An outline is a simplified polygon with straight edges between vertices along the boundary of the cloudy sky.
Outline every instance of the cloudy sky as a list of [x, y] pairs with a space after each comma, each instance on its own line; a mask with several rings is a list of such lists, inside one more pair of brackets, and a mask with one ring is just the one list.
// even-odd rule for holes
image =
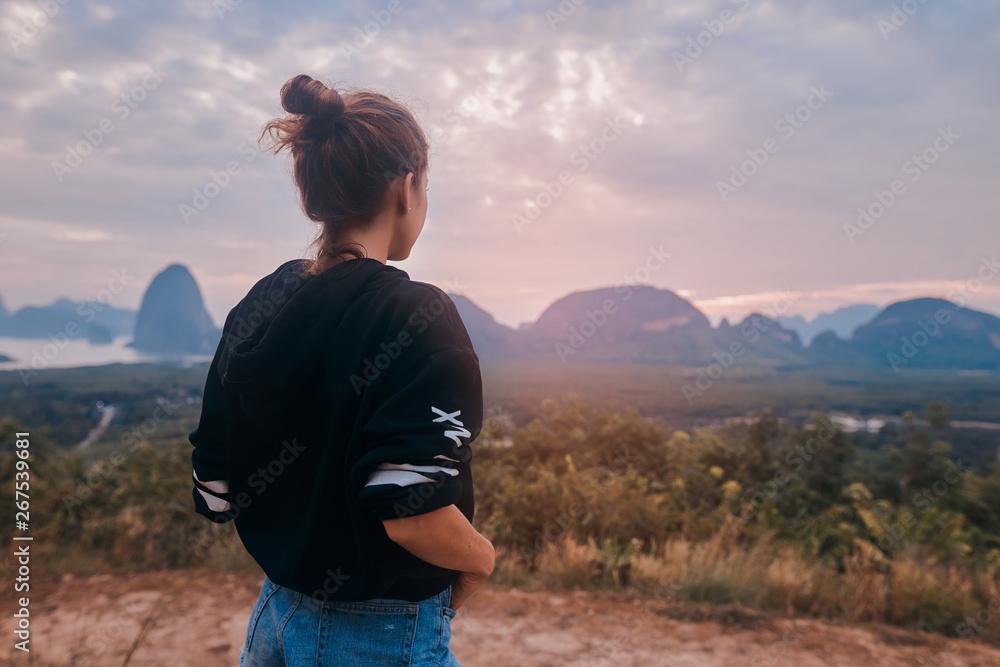
[[787, 0], [512, 2], [265, 2], [261, 0], [179, 0], [165, 3], [9, 0], [0, 5], [0, 174], [0, 295], [8, 309], [66, 298], [93, 299], [119, 272], [127, 277], [114, 305], [137, 308], [149, 279], [174, 261], [191, 268], [217, 324], [255, 281], [289, 258], [303, 256], [316, 228], [299, 212], [285, 157], [257, 152], [253, 142], [263, 122], [280, 112], [278, 91], [286, 79], [303, 72], [339, 85], [372, 87], [409, 102], [433, 142], [428, 223], [409, 260], [397, 264], [415, 278], [467, 295], [508, 325], [533, 319], [553, 300], [572, 291], [640, 281], [678, 292], [703, 309], [713, 322], [768, 307], [785, 293], [784, 313], [810, 316], [845, 305], [964, 293], [968, 306], [1000, 314], [1000, 274], [989, 262], [1000, 249], [1000, 1]]

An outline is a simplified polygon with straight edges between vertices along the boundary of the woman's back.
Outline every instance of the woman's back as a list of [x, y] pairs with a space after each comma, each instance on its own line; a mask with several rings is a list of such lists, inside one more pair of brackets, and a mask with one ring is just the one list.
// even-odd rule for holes
[[[369, 259], [343, 262], [317, 276], [303, 276], [299, 261], [290, 261], [259, 282], [229, 314], [209, 379], [201, 425], [190, 437], [196, 447], [195, 474], [208, 480], [214, 473], [211, 461], [228, 466], [229, 508], [216, 512], [203, 503], [199, 510], [214, 521], [234, 519], [245, 546], [274, 582], [324, 600], [363, 600], [381, 596], [419, 601], [450, 585], [455, 574], [424, 562], [390, 542], [381, 527], [382, 518], [397, 518], [455, 503], [471, 521], [474, 512], [469, 444], [479, 433], [482, 421], [482, 392], [476, 355], [452, 301], [442, 291], [430, 285], [410, 281], [405, 272]], [[230, 450], [217, 446], [227, 435], [213, 415], [223, 414], [228, 403]], [[366, 486], [373, 472], [385, 473]]]
[[458, 664], [448, 647], [449, 619], [494, 569], [494, 548], [471, 524], [474, 507], [470, 445], [482, 427], [482, 385], [477, 357], [453, 302], [438, 288], [414, 281], [386, 261], [407, 259], [427, 214], [428, 142], [409, 110], [386, 97], [367, 90], [344, 95], [303, 74], [282, 86], [282, 106], [289, 115], [269, 121], [261, 134], [274, 137], [276, 151], [290, 150], [303, 212], [320, 226], [315, 260], [291, 260], [259, 281], [229, 314], [206, 381], [199, 427], [191, 433], [195, 510], [215, 522], [234, 521], [242, 541], [266, 575], [249, 623], [241, 664], [268, 665]]

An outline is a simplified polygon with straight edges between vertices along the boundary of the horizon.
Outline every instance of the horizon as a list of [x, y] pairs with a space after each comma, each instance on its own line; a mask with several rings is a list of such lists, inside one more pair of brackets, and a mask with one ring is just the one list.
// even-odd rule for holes
[[[675, 290], [646, 283], [628, 283], [633, 286], [646, 286], [673, 293], [689, 302], [706, 316], [713, 328], [718, 328], [724, 318], [731, 324], [743, 321], [747, 317], [754, 313], [764, 314], [769, 308], [776, 311], [779, 318], [801, 316], [807, 325], [812, 324], [820, 315], [829, 315], [841, 308], [863, 305], [874, 306], [881, 311], [895, 303], [925, 298], [941, 299], [962, 307], [1000, 317], [1000, 312], [960, 305], [942, 295], [920, 294], [882, 304], [872, 303], [846, 303], [828, 310], [806, 316], [797, 311], [777, 312], [776, 302], [781, 301], [780, 293], [768, 293], [761, 296], [761, 303], [767, 302], [772, 305], [744, 311], [737, 315], [730, 316], [724, 312], [711, 312], [697, 302], [689, 299], [684, 295], [685, 290]], [[577, 293], [612, 288], [617, 285], [604, 285], [583, 289], [578, 289], [553, 298], [534, 318], [514, 323], [502, 321], [486, 306], [467, 294], [446, 289], [439, 285], [448, 293], [463, 296], [488, 313], [498, 323], [513, 329], [536, 322], [542, 313], [562, 298]], [[50, 307], [62, 298], [77, 302], [66, 296], [56, 296], [43, 303], [26, 303], [13, 308], [0, 291], [0, 302], [12, 315], [21, 307]], [[209, 301], [196, 275], [192, 274], [197, 284], [204, 303], [214, 324], [221, 329], [229, 309], [217, 316], [208, 306]], [[116, 299], [110, 306], [138, 311], [141, 304], [137, 301], [134, 306], [123, 304], [121, 299]], [[179, 262], [174, 262], [183, 265], [190, 273], [190, 268]]]

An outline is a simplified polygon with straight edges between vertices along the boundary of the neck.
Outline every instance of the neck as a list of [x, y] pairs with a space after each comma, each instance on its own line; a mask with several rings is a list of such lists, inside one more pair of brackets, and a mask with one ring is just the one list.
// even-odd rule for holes
[[338, 235], [336, 240], [341, 243], [353, 243], [362, 248], [365, 256], [385, 264], [388, 258], [391, 235], [391, 226], [384, 215], [376, 218], [367, 226], [363, 228], [351, 228]]

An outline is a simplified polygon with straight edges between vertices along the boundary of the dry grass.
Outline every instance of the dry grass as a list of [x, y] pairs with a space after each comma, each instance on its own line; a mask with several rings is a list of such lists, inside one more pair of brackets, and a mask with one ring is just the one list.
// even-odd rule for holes
[[549, 543], [536, 561], [536, 576], [539, 583], [545, 588], [559, 590], [582, 588], [590, 588], [598, 572], [597, 555], [589, 544], [579, 544], [565, 533], [557, 541]]
[[[724, 526], [710, 539], [699, 543], [677, 538], [634, 557], [628, 565], [627, 587], [637, 593], [661, 596], [669, 590], [668, 599], [680, 603], [709, 603], [715, 605], [734, 605], [793, 616], [800, 615], [853, 622], [881, 622], [951, 635], [973, 636], [990, 641], [1000, 641], [1000, 598], [996, 571], [971, 571], [961, 567], [900, 557], [888, 562], [871, 562], [861, 550], [846, 559], [841, 571], [792, 546], [765, 537], [748, 543], [733, 526]], [[530, 567], [526, 561], [508, 552], [500, 552], [494, 583], [537, 589], [589, 589], [601, 587], [597, 554], [591, 545], [579, 544], [566, 535], [548, 544]]]

